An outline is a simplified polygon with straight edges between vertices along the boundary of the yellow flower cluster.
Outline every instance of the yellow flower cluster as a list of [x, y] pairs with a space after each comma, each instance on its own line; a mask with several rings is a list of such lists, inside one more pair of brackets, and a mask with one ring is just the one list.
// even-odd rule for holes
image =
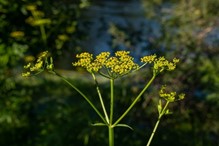
[[176, 67], [176, 65], [179, 61], [179, 59], [174, 58], [172, 62], [171, 62], [167, 60], [163, 57], [156, 58], [158, 57], [155, 55], [149, 55], [151, 56], [146, 56], [142, 58], [141, 57], [141, 62], [146, 63], [152, 63], [154, 64], [153, 69], [157, 72], [155, 73], [159, 73], [165, 70], [171, 71], [175, 69]]
[[10, 33], [10, 36], [14, 38], [20, 38], [24, 36], [26, 34], [22, 31], [14, 31]]
[[28, 5], [27, 4], [26, 9], [30, 11], [35, 11], [37, 8], [37, 6], [32, 4]]
[[26, 8], [26, 9], [32, 13], [32, 16], [28, 17], [26, 20], [26, 22], [33, 26], [39, 26], [49, 24], [51, 24], [51, 20], [47, 18], [42, 18], [45, 16], [44, 12], [37, 10], [37, 5], [29, 4], [31, 5], [27, 5]]
[[97, 72], [104, 66], [108, 59], [110, 55], [110, 53], [108, 52], [104, 52], [100, 53], [100, 54], [96, 56], [96, 58], [92, 64], [92, 66], [96, 69], [93, 71]]
[[115, 56], [111, 56], [110, 58], [110, 53], [108, 52], [103, 52], [98, 55], [97, 55], [95, 59], [93, 58], [92, 54], [86, 52], [78, 55], [75, 57], [79, 58], [78, 62], [73, 63], [73, 66], [78, 66], [82, 67], [86, 69], [90, 72], [97, 72], [104, 68], [108, 70], [108, 74], [111, 78], [112, 76], [114, 77], [121, 76], [129, 72], [138, 68], [138, 66], [133, 60], [135, 59], [128, 54], [131, 52], [125, 51], [117, 51], [115, 54]]
[[163, 57], [159, 57], [161, 58], [156, 59], [154, 63], [154, 69], [158, 71], [159, 72], [161, 72], [165, 69], [169, 71], [171, 71], [175, 69], [176, 65], [177, 62], [178, 64], [179, 60], [180, 59], [175, 59], [174, 57], [173, 62], [170, 62]]
[[28, 70], [26, 73], [22, 73], [23, 78], [24, 77], [27, 77], [31, 75], [31, 72], [36, 72], [40, 71], [44, 69], [44, 63], [48, 56], [48, 51], [44, 51], [46, 52], [42, 52], [39, 56], [35, 64], [34, 65], [30, 63], [28, 63], [28, 64], [24, 66], [24, 69]]
[[141, 58], [141, 62], [147, 63], [151, 63], [155, 60], [157, 56], [155, 54], [153, 55], [145, 56]]
[[90, 73], [91, 72], [94, 70], [97, 70], [93, 68], [95, 67], [92, 67], [93, 55], [87, 52], [83, 52], [85, 53], [77, 54], [76, 57], [77, 59], [78, 57], [79, 61], [75, 63], [72, 63], [74, 67], [75, 66], [80, 66], [87, 69]]
[[111, 73], [114, 73], [119, 75], [123, 75], [130, 72], [131, 71], [137, 69], [139, 66], [135, 63], [133, 62], [134, 58], [129, 55], [130, 52], [128, 51], [118, 51], [115, 53], [115, 57], [112, 57], [107, 60], [105, 66], [110, 69]]
[[168, 93], [164, 90], [166, 90], [166, 86], [162, 86], [161, 90], [159, 92], [160, 97], [164, 98], [166, 101], [173, 102], [175, 101], [184, 99], [185, 95], [186, 94], [179, 94], [177, 100], [176, 98], [176, 94], [177, 96], [176, 92], [172, 92]]

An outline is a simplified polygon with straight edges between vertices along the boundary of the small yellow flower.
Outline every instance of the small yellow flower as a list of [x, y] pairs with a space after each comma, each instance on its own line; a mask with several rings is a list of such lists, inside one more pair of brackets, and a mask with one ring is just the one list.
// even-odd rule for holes
[[177, 100], [176, 97], [177, 96], [176, 92], [171, 92], [167, 93], [166, 90], [166, 86], [162, 86], [160, 91], [159, 92], [160, 97], [164, 98], [166, 101], [173, 102], [175, 101], [184, 99], [185, 95], [186, 94], [179, 94]]
[[151, 63], [155, 61], [153, 60], [155, 60], [157, 56], [154, 54], [155, 55], [145, 56], [142, 58], [141, 57], [141, 62], [146, 63]]
[[30, 24], [34, 26], [39, 26], [47, 24], [50, 24], [52, 22], [50, 21], [52, 20], [48, 19], [44, 18], [46, 19], [38, 19], [31, 22]]
[[106, 67], [110, 69], [112, 73], [117, 74], [115, 75], [119, 75], [121, 76], [128, 73], [133, 70], [137, 69], [139, 66], [135, 63], [133, 62], [134, 58], [129, 55], [131, 53], [128, 51], [118, 51], [115, 53], [115, 57], [113, 57], [109, 58], [109, 59], [106, 64]]
[[79, 66], [85, 68], [89, 71], [93, 71], [91, 69], [91, 64], [93, 60], [93, 55], [87, 52], [85, 52], [83, 53], [75, 55], [77, 56], [75, 57], [79, 59], [78, 62], [72, 63], [74, 67], [75, 66]]
[[62, 41], [66, 41], [70, 39], [69, 38], [66, 34], [60, 34], [59, 36], [58, 34], [58, 39]]
[[27, 10], [31, 11], [35, 11], [37, 8], [37, 6], [33, 4], [29, 4], [31, 5], [27, 5], [26, 8]]
[[155, 72], [155, 73], [159, 73], [164, 71], [165, 70], [171, 71], [175, 69], [176, 67], [176, 65], [179, 61], [179, 59], [174, 58], [172, 62], [170, 62], [163, 57], [156, 58], [158, 57], [155, 55], [151, 55], [149, 56], [143, 56], [145, 57], [141, 58], [141, 62], [145, 63], [149, 63], [152, 64], [153, 62], [153, 68]]
[[45, 51], [41, 53], [40, 54], [38, 58], [41, 59], [46, 59], [44, 58], [48, 57], [48, 51]]
[[173, 61], [174, 62], [170, 62], [163, 57], [161, 57], [157, 59], [154, 61], [154, 67], [155, 71], [159, 73], [160, 72], [164, 71], [165, 70], [171, 71], [175, 69], [176, 67], [176, 63], [180, 62], [179, 61], [179, 60], [174, 58]]
[[109, 58], [110, 54], [109, 52], [104, 52], [100, 53], [99, 55], [97, 55], [95, 60], [93, 61], [98, 63], [100, 63], [98, 64], [104, 65], [104, 64], [108, 58]]
[[178, 63], [180, 60], [176, 58], [174, 58], [173, 61], [173, 63]]
[[41, 61], [37, 62], [33, 67], [30, 67], [30, 70], [31, 72], [38, 71], [43, 67], [43, 61]]
[[22, 76], [25, 77], [29, 77], [30, 76], [30, 72], [25, 72], [27, 73], [22, 73]]
[[185, 98], [185, 94], [184, 93], [180, 93], [182, 94], [179, 94], [178, 98], [179, 96], [179, 100], [181, 100]]
[[33, 62], [35, 59], [35, 57], [31, 55], [26, 56], [24, 58], [25, 62]]
[[46, 66], [50, 66], [50, 68], [48, 69], [52, 70], [53, 68], [53, 64], [52, 62], [48, 63], [47, 59], [48, 55], [48, 51], [46, 51], [41, 53], [40, 52], [39, 58], [38, 56], [37, 60], [35, 64], [28, 63], [28, 64], [24, 66], [24, 69], [28, 70], [27, 71], [27, 72], [22, 74], [23, 77], [27, 77], [31, 75], [31, 73], [34, 73], [44, 70], [44, 69]]
[[31, 63], [29, 63], [23, 67], [25, 68], [23, 69], [27, 69], [31, 67]]
[[167, 70], [170, 71], [174, 70], [176, 67], [176, 65], [174, 63], [170, 62], [169, 62], [167, 66]]
[[25, 35], [23, 31], [14, 31], [10, 33], [10, 36], [14, 38], [20, 38], [24, 36]]

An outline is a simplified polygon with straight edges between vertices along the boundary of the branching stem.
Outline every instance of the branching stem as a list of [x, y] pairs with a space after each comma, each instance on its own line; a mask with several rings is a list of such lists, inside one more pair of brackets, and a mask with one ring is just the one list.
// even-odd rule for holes
[[152, 77], [142, 90], [132, 103], [127, 109], [118, 119], [113, 125], [114, 126], [116, 126], [128, 113], [133, 107], [137, 102], [143, 94], [148, 88], [155, 78], [156, 77], [156, 73], [155, 75], [154, 73]]
[[99, 116], [103, 121], [105, 124], [109, 124], [108, 123], [104, 118], [97, 108], [95, 106], [84, 93], [83, 95], [83, 92], [82, 92], [76, 87], [71, 83], [64, 77], [54, 71], [53, 73], [59, 77], [68, 84], [76, 91], [83, 97], [94, 110]]

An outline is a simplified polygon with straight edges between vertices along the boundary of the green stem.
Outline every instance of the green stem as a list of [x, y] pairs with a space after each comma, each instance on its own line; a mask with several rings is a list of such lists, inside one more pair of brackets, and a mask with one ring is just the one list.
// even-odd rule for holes
[[113, 125], [114, 126], [116, 126], [128, 113], [133, 107], [137, 102], [143, 94], [148, 88], [155, 78], [156, 76], [155, 72], [150, 80], [142, 90], [136, 98], [132, 103], [127, 109], [118, 119]]
[[101, 105], [105, 116], [106, 122], [109, 123], [109, 121], [108, 114], [107, 114], [105, 106], [103, 100], [101, 93], [99, 88], [98, 83], [94, 74], [92, 73], [91, 73], [96, 85], [96, 89], [98, 94]]
[[[41, 37], [45, 46], [47, 45], [47, 37], [44, 25], [42, 24], [39, 26], [40, 28]], [[37, 16], [36, 11], [31, 11], [32, 15], [35, 20], [35, 21], [39, 19], [41, 19]]]
[[153, 138], [158, 126], [160, 122], [161, 117], [159, 117], [156, 123], [152, 133], [151, 134], [151, 135], [146, 146], [149, 146]]
[[113, 121], [113, 117], [114, 103], [114, 79], [111, 78], [110, 81], [110, 97], [111, 95], [110, 100], [110, 120], [108, 128], [109, 134], [109, 146], [114, 146], [114, 127], [112, 125]]
[[110, 124], [112, 124], [113, 120], [114, 104], [114, 79], [110, 79], [110, 86], [111, 92], [110, 96], [111, 94], [110, 103]]
[[109, 146], [114, 146], [114, 126], [113, 128], [110, 124], [108, 127], [109, 135]]
[[41, 35], [44, 45], [47, 45], [47, 37], [44, 26], [42, 25], [40, 25], [40, 29]]
[[167, 106], [168, 106], [169, 102], [170, 101], [167, 101], [162, 111], [159, 115], [158, 119], [155, 125], [150, 137], [146, 146], [150, 146], [152, 140], [157, 129], [161, 119], [164, 114], [165, 114]]
[[54, 71], [52, 72], [59, 77], [68, 84], [82, 96], [89, 104], [99, 116], [103, 121], [106, 125], [108, 122], [107, 122], [99, 111], [94, 105], [88, 98], [85, 94], [84, 94], [76, 87], [72, 84], [65, 78], [59, 74]]

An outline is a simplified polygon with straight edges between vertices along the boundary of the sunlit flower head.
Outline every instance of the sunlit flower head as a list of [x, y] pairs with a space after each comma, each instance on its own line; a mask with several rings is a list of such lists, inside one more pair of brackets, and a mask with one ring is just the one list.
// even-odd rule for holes
[[163, 57], [161, 57], [157, 59], [154, 64], [154, 69], [158, 71], [158, 72], [162, 72], [164, 70], [172, 71], [173, 70], [176, 68], [176, 65], [179, 61], [180, 60], [175, 58], [174, 57], [173, 62], [171, 62], [167, 60]]
[[77, 54], [76, 57], [77, 58], [79, 59], [78, 62], [72, 63], [74, 67], [75, 66], [79, 66], [85, 68], [90, 72], [92, 72], [91, 64], [93, 60], [93, 55], [87, 52], [83, 52], [85, 53]]
[[107, 76], [112, 77], [116, 77], [124, 75], [128, 73], [133, 70], [137, 69], [138, 67], [138, 66], [134, 61], [133, 62], [134, 58], [130, 56], [128, 51], [118, 51], [114, 54], [116, 55], [111, 57], [109, 52], [103, 52], [96, 56], [95, 59], [94, 59], [92, 54], [85, 52], [86, 53], [82, 53], [76, 56], [76, 58], [80, 59], [77, 62], [73, 63], [73, 66], [77, 66], [82, 67], [86, 69], [90, 72], [99, 72], [104, 73], [102, 72], [107, 72]]
[[153, 55], [145, 56], [141, 58], [141, 62], [146, 63], [151, 63], [155, 61], [153, 60], [155, 60], [157, 56], [155, 54]]
[[173, 102], [175, 101], [184, 99], [185, 95], [186, 94], [181, 94], [177, 95], [176, 92], [167, 92], [166, 90], [166, 86], [162, 86], [159, 92], [160, 97], [164, 98], [166, 101]]
[[148, 56], [143, 56], [145, 57], [141, 58], [141, 62], [146, 63], [144, 64], [150, 63], [148, 64], [153, 64], [153, 68], [155, 72], [155, 73], [159, 73], [164, 71], [165, 70], [171, 71], [175, 69], [176, 67], [176, 65], [179, 61], [179, 59], [174, 58], [172, 62], [171, 62], [167, 60], [163, 57], [156, 58], [158, 57], [155, 55], [150, 55]]
[[28, 70], [24, 73], [22, 73], [22, 76], [25, 77], [31, 76], [31, 74], [34, 74], [38, 72], [42, 71], [46, 68], [48, 69], [49, 66], [51, 70], [52, 69], [54, 69], [50, 67], [52, 67], [52, 63], [50, 60], [50, 64], [47, 59], [48, 57], [48, 51], [44, 51], [46, 52], [42, 52], [38, 57], [36, 62], [34, 63], [29, 63], [23, 67], [25, 68], [23, 69]]
[[131, 53], [128, 51], [118, 51], [115, 53], [115, 57], [112, 57], [108, 59], [106, 63], [106, 67], [110, 69], [110, 72], [114, 74], [114, 73], [118, 75], [123, 75], [128, 73], [132, 71], [137, 69], [139, 67], [138, 64], [136, 64], [133, 60], [135, 59], [129, 55]]

